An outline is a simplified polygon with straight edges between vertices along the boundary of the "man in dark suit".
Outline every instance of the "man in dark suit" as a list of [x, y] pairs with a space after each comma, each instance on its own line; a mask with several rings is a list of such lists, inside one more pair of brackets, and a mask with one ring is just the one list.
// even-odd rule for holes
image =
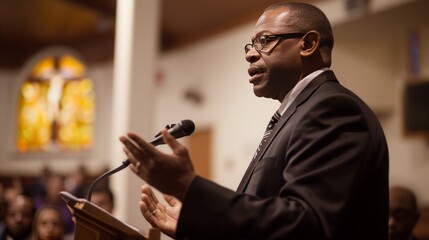
[[31, 231], [32, 223], [36, 209], [33, 203], [33, 199], [27, 196], [23, 195], [18, 195], [9, 201], [5, 202], [5, 209], [4, 226], [2, 230], [0, 230], [0, 240], [27, 240], [31, 239]]
[[388, 203], [388, 150], [383, 131], [373, 112], [353, 93], [340, 85], [330, 67], [333, 36], [329, 21], [319, 9], [309, 4], [288, 2], [271, 5], [257, 21], [251, 43], [245, 46], [246, 59], [250, 64], [248, 71], [255, 96], [278, 100], [281, 104], [273, 118], [236, 192], [229, 190], [196, 175], [186, 149], [163, 130], [163, 137], [174, 153], [165, 155], [133, 132], [119, 138], [125, 145], [124, 150], [132, 163], [131, 169], [149, 184], [161, 191], [178, 199], [164, 206], [158, 202], [148, 186], [143, 186], [141, 206], [142, 213], [149, 222], [171, 236], [178, 238], [215, 239], [286, 239], [290, 240], [329, 239], [387, 239]]

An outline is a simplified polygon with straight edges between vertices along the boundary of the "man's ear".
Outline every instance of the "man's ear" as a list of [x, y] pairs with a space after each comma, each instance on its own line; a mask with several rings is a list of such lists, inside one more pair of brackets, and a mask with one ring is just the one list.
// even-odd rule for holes
[[319, 32], [313, 30], [308, 32], [307, 32], [305, 36], [303, 38], [301, 54], [303, 57], [307, 57], [312, 55], [312, 54], [318, 50], [320, 43], [320, 36]]

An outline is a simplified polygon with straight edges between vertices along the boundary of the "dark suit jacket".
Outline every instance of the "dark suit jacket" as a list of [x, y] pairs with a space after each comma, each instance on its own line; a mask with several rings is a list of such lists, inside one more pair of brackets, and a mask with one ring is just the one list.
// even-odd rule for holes
[[299, 95], [283, 115], [273, 130], [265, 146], [255, 161], [251, 163], [236, 192], [232, 191], [199, 177], [195, 178], [188, 190], [184, 199], [176, 234], [178, 238], [188, 237], [202, 239], [263, 239], [310, 240], [317, 239], [368, 240], [372, 239], [381, 240], [387, 239], [388, 209], [388, 150], [383, 131], [373, 112], [354, 94], [340, 85], [332, 71], [326, 71], [314, 79]]

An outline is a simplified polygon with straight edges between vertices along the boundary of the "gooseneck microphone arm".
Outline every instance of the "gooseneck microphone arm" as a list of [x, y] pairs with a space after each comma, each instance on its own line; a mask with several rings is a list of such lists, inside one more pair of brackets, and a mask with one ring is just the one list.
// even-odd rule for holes
[[[176, 139], [191, 135], [195, 129], [195, 124], [190, 120], [183, 120], [177, 124], [168, 125], [165, 127], [172, 136]], [[120, 166], [109, 171], [103, 174], [94, 181], [90, 186], [88, 190], [86, 199], [91, 202], [91, 198], [93, 191], [94, 187], [101, 181], [113, 174], [127, 167], [131, 163], [128, 158], [127, 160], [123, 161]], [[163, 140], [160, 132], [156, 135], [154, 139], [149, 142], [155, 146], [162, 144], [165, 144]]]
[[113, 174], [125, 168], [130, 164], [130, 160], [128, 159], [124, 161], [123, 160], [122, 165], [107, 172], [98, 177], [90, 186], [88, 190], [87, 196], [86, 200], [91, 201], [91, 199], [94, 187], [101, 181]]

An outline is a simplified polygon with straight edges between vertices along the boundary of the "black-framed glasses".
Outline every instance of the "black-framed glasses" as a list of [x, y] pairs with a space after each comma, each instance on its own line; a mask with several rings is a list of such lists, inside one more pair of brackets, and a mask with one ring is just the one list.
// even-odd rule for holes
[[297, 32], [295, 33], [276, 34], [270, 35], [261, 35], [252, 40], [252, 43], [249, 43], [245, 45], [244, 49], [246, 54], [254, 47], [258, 52], [270, 52], [280, 41], [278, 40], [282, 39], [295, 38], [304, 36], [307, 33]]

